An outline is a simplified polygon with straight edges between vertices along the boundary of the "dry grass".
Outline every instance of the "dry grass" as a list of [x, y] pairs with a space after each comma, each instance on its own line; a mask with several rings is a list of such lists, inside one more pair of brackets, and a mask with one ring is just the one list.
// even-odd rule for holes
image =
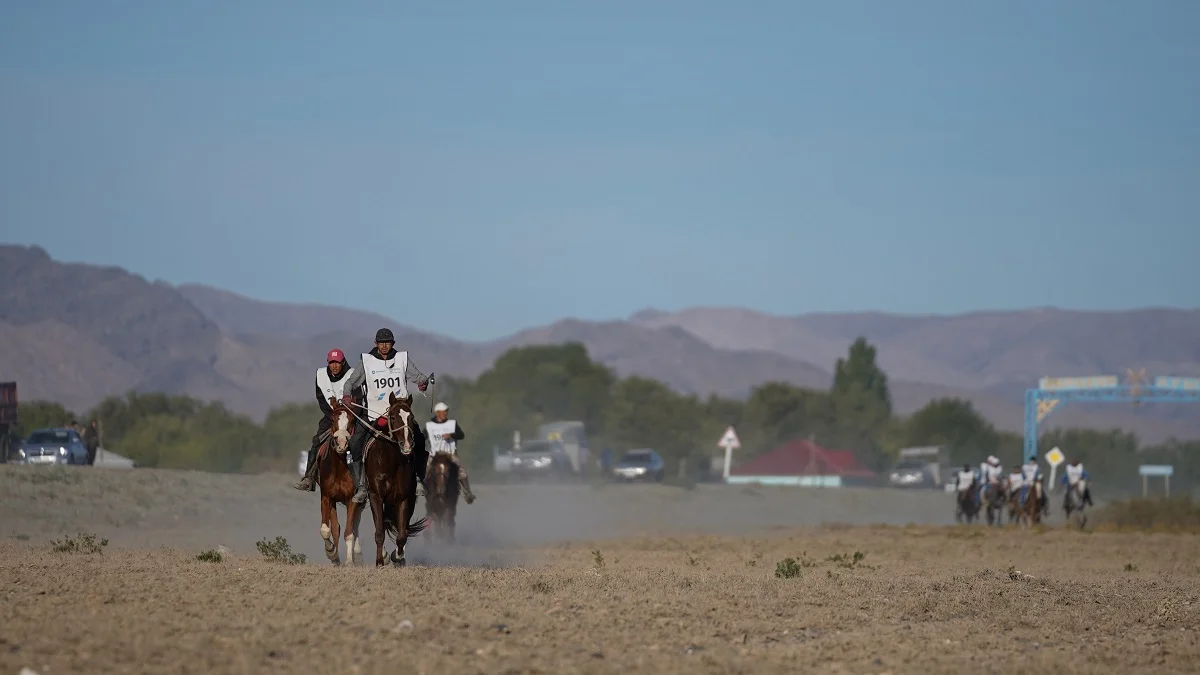
[[[115, 494], [94, 506], [96, 533], [113, 540], [100, 556], [57, 552], [42, 532], [0, 542], [0, 672], [17, 672], [24, 666], [42, 673], [237, 673], [330, 671], [340, 673], [629, 673], [961, 672], [1150, 673], [1192, 672], [1200, 661], [1200, 538], [1190, 535], [1074, 532], [1060, 526], [1028, 531], [946, 526], [820, 526], [768, 532], [594, 536], [571, 541], [529, 540], [518, 545], [462, 547], [469, 566], [445, 565], [388, 569], [328, 567], [317, 549], [318, 564], [283, 565], [264, 559], [252, 542], [277, 537], [288, 519], [272, 520], [277, 499], [302, 505], [303, 532], [272, 542], [275, 551], [316, 538], [313, 495], [293, 495], [259, 478], [260, 506], [268, 515], [239, 525], [240, 544], [214, 552], [209, 544], [223, 524], [203, 515], [177, 520], [152, 508], [133, 526], [107, 526], [107, 516], [132, 507]], [[684, 500], [690, 509], [751, 510], [737, 500], [782, 500], [769, 491], [709, 493], [698, 489], [678, 497], [669, 492], [618, 491], [623, 508], [641, 509], [634, 498]], [[205, 489], [190, 496], [189, 508], [208, 513], [213, 499], [241, 504], [242, 477], [233, 479], [234, 493], [190, 474]], [[129, 481], [131, 489], [146, 490], [151, 480], [180, 489], [175, 477], [90, 475], [67, 495], [91, 494], [90, 481]], [[505, 519], [472, 521], [520, 505], [484, 487], [489, 511], [463, 509], [465, 523], [505, 523]], [[454, 560], [419, 540], [410, 547], [410, 559]], [[872, 500], [884, 497], [814, 490], [825, 499]], [[39, 517], [27, 514], [15, 527], [37, 528]], [[598, 491], [583, 487], [577, 499], [592, 499]], [[64, 514], [47, 506], [56, 527]], [[82, 514], [72, 532], [89, 529]], [[153, 505], [164, 499], [150, 489]]]

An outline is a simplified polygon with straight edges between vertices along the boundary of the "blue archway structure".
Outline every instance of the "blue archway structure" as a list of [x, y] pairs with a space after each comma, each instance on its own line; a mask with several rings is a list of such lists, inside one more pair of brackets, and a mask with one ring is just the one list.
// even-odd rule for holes
[[1050, 414], [1061, 405], [1070, 402], [1138, 403], [1156, 403], [1171, 402], [1200, 403], [1200, 378], [1165, 376], [1156, 377], [1151, 385], [1136, 382], [1121, 384], [1117, 376], [1093, 376], [1089, 377], [1043, 377], [1036, 388], [1027, 389], [1025, 396], [1024, 451], [1021, 462], [1038, 452], [1038, 425]]

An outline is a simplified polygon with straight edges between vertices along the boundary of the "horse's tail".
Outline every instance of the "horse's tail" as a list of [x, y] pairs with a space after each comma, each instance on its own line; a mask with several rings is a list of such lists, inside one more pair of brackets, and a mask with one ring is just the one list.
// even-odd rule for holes
[[[400, 519], [398, 507], [394, 504], [385, 504], [383, 511], [383, 525], [385, 530], [394, 540], [399, 538], [398, 524]], [[428, 518], [422, 518], [415, 521], [410, 521], [407, 528], [407, 533], [411, 537], [426, 529], [428, 522]]]

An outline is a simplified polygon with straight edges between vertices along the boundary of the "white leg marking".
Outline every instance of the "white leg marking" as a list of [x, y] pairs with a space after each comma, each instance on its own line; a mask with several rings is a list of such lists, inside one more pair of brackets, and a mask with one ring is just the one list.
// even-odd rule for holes
[[323, 540], [329, 541], [331, 538], [331, 530], [328, 524], [322, 523], [320, 530]]
[[346, 547], [346, 559], [349, 563], [354, 561], [354, 550], [356, 539], [352, 532], [347, 534], [345, 539]]

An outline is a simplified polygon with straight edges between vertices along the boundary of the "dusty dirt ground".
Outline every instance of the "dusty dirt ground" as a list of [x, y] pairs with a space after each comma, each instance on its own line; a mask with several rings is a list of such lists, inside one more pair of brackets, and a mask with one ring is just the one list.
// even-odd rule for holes
[[[460, 509], [462, 546], [441, 549], [418, 537], [410, 544], [408, 569], [331, 568], [321, 553], [316, 495], [289, 490], [290, 476], [218, 476], [200, 473], [0, 467], [0, 672], [75, 673], [421, 673], [1114, 672], [1195, 672], [1200, 661], [1200, 539], [1190, 535], [1082, 533], [1053, 526], [1041, 532], [945, 526], [953, 511], [947, 495], [862, 491], [712, 488], [692, 490], [639, 486], [533, 488], [480, 486], [480, 502]], [[262, 559], [253, 542], [284, 535], [310, 564], [287, 565]], [[50, 541], [79, 531], [110, 539], [101, 552], [57, 552]], [[220, 563], [199, 561], [196, 554], [219, 545], [232, 549]], [[372, 533], [363, 522], [369, 563]], [[778, 579], [776, 568], [799, 574]]]

